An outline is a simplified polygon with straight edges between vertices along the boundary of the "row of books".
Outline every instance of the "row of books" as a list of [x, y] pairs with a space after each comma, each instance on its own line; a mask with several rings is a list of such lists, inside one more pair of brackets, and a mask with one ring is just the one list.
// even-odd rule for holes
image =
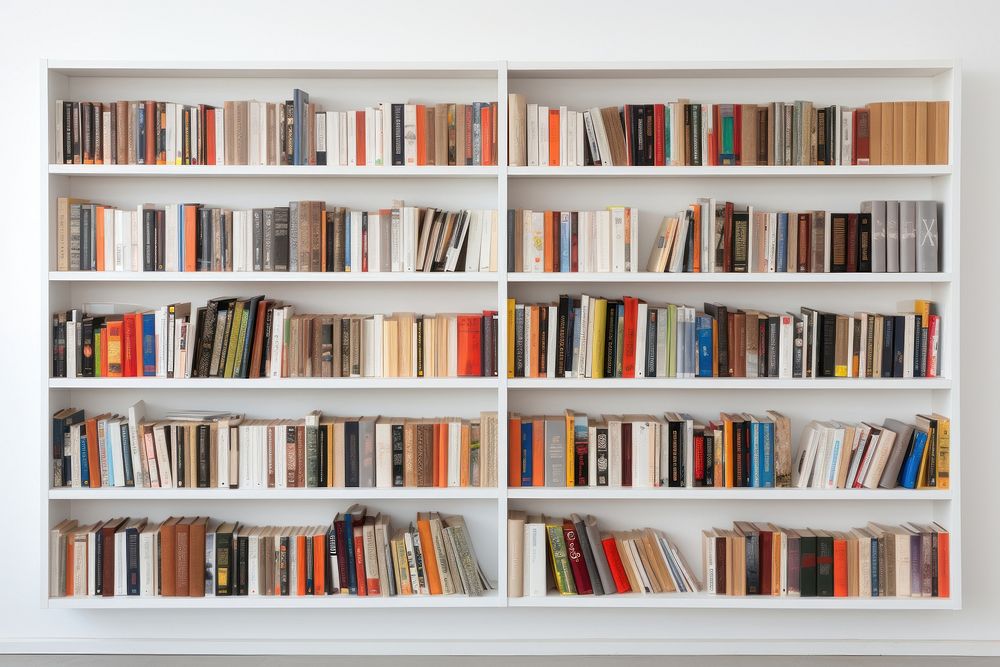
[[157, 597], [355, 595], [364, 596], [435, 595], [483, 596], [492, 586], [478, 562], [464, 518], [459, 515], [443, 517], [436, 512], [422, 512], [405, 528], [393, 529], [389, 517], [356, 504], [336, 516], [328, 526], [254, 526], [237, 522], [221, 522], [208, 517], [172, 517], [160, 523], [143, 518], [115, 518], [84, 525], [73, 519], [64, 520], [50, 530], [50, 597], [101, 597], [126, 596]]
[[646, 263], [647, 272], [723, 272], [756, 273], [790, 272], [931, 273], [939, 271], [940, 255], [938, 203], [934, 201], [866, 201], [861, 203], [860, 212], [839, 213], [819, 210], [799, 212], [757, 210], [752, 206], [738, 207], [731, 202], [716, 201], [713, 197], [700, 199], [675, 215], [663, 217]]
[[508, 593], [509, 597], [546, 596], [552, 584], [560, 595], [606, 595], [628, 593], [692, 593], [701, 590], [701, 586], [677, 549], [663, 532], [649, 528], [618, 532], [601, 531], [594, 516], [573, 514], [568, 518], [549, 517], [512, 510], [508, 514]]
[[407, 206], [399, 200], [389, 208], [367, 211], [327, 205], [319, 201], [292, 201], [286, 207], [234, 209], [183, 203], [159, 205], [143, 204], [131, 210], [65, 198], [57, 199], [56, 268], [60, 271], [285, 271], [340, 272], [497, 271], [498, 224], [496, 210], [476, 209], [453, 211], [430, 207]]
[[526, 304], [508, 298], [508, 377], [651, 378], [738, 377], [760, 378], [885, 377], [911, 378], [938, 377], [941, 323], [934, 304], [923, 299], [899, 305], [904, 312], [892, 315], [859, 312], [849, 316], [803, 307], [799, 313], [774, 313], [729, 307], [718, 303], [705, 303], [703, 310], [679, 304], [653, 305], [632, 296], [610, 299], [585, 295], [578, 297], [560, 295], [558, 303]]
[[947, 101], [876, 102], [856, 108], [840, 105], [821, 106], [810, 101], [774, 102], [763, 104], [693, 103], [686, 99], [665, 103], [594, 107], [582, 111], [528, 102], [523, 94], [509, 94], [509, 162], [511, 166], [662, 166], [766, 165], [770, 166], [948, 164], [949, 105]]
[[200, 411], [169, 412], [161, 419], [148, 419], [143, 401], [138, 401], [124, 414], [106, 412], [87, 418], [83, 409], [67, 408], [54, 413], [52, 420], [53, 487], [216, 488], [310, 488], [497, 487], [497, 414], [484, 412], [476, 419], [446, 418], [332, 417], [315, 410], [300, 419], [252, 419], [240, 414]]
[[153, 100], [102, 102], [55, 101], [55, 159], [58, 164], [182, 165], [312, 165], [356, 166], [497, 165], [497, 102], [426, 104], [388, 102], [350, 111], [323, 111], [303, 90], [295, 89], [291, 99], [283, 102], [227, 101], [220, 107], [204, 104], [191, 105]]
[[427, 315], [407, 313], [365, 315], [335, 314], [294, 314], [293, 307], [260, 295], [247, 298], [223, 297], [210, 299], [205, 306], [192, 309], [190, 303], [169, 304], [148, 310], [121, 304], [94, 304], [53, 315], [53, 377], [269, 378], [292, 377], [465, 377], [496, 376], [497, 313]]
[[536, 211], [525, 209], [509, 209], [507, 217], [507, 242], [508, 272], [596, 272], [635, 273], [639, 271], [638, 255], [639, 237], [639, 210], [633, 207], [612, 206], [605, 210], [587, 211]]
[[762, 418], [749, 413], [721, 412], [717, 418], [702, 420], [686, 413], [670, 412], [657, 416], [647, 414], [590, 416], [566, 410], [563, 415], [534, 416], [515, 413], [508, 414], [508, 483], [509, 487], [762, 488], [949, 488], [950, 456], [950, 419], [939, 414], [917, 415], [914, 424], [887, 418], [883, 424], [813, 420], [806, 425], [800, 438], [794, 471], [790, 418], [770, 409]]
[[846, 531], [784, 528], [768, 523], [737, 521], [730, 530], [716, 529], [702, 531], [702, 554], [706, 591], [711, 595], [753, 595], [808, 597], [932, 597], [946, 598], [950, 596], [950, 535], [939, 523], [888, 525], [871, 522], [865, 526]]
[[917, 416], [912, 424], [888, 418], [882, 425], [867, 422], [855, 423], [812, 421], [807, 424], [801, 437], [796, 465], [793, 474], [793, 485], [799, 488], [891, 488], [895, 487], [948, 489], [950, 485], [950, 418], [936, 413]]

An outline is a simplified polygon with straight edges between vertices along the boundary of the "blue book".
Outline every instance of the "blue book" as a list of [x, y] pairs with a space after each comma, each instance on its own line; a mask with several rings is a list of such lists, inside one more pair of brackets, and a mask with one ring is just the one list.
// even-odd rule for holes
[[308, 159], [305, 154], [305, 145], [307, 114], [307, 105], [309, 101], [309, 94], [299, 89], [294, 89], [293, 94], [293, 165], [304, 165], [308, 164]]
[[137, 164], [145, 164], [146, 129], [145, 106], [143, 103], [139, 103], [136, 108], [136, 118], [138, 141], [137, 159], [136, 160]]
[[904, 463], [902, 471], [900, 475], [900, 484], [905, 488], [914, 489], [916, 485], [919, 468], [928, 437], [926, 432], [915, 430], [913, 447]]
[[788, 212], [779, 212], [777, 215], [777, 236], [776, 243], [777, 247], [776, 272], [786, 272], [787, 268], [788, 248], [787, 249], [788, 239]]
[[762, 451], [760, 422], [750, 422], [750, 456], [751, 460], [750, 473], [750, 486], [754, 488], [759, 488], [763, 486], [762, 481]]
[[574, 307], [569, 310], [571, 324], [572, 338], [567, 347], [567, 352], [566, 369], [568, 378], [572, 376], [572, 372], [576, 370], [573, 366], [573, 361], [575, 353], [575, 346], [579, 341], [581, 321], [580, 312], [580, 307]]
[[775, 484], [774, 473], [774, 423], [770, 421], [765, 421], [760, 423], [760, 427], [762, 431], [761, 440], [763, 450], [762, 453], [762, 486], [766, 488], [773, 488]]
[[571, 271], [571, 223], [569, 213], [562, 212], [560, 216], [560, 272], [567, 273]]
[[521, 486], [532, 486], [533, 466], [532, 455], [533, 429], [531, 421], [524, 421], [521, 426]]
[[349, 512], [344, 512], [344, 529], [345, 555], [347, 563], [347, 586], [350, 594], [356, 595], [358, 591], [358, 585], [356, 571], [356, 565], [354, 561], [354, 553], [355, 555], [353, 536], [353, 515]]
[[87, 442], [87, 438], [84, 431], [81, 429], [80, 442], [80, 459], [81, 481], [81, 486], [86, 487], [90, 487], [89, 474], [89, 464]]
[[879, 575], [878, 540], [873, 538], [871, 541], [871, 593], [872, 597], [877, 597], [879, 588]]
[[143, 375], [148, 377], [156, 375], [156, 357], [155, 334], [155, 317], [154, 313], [142, 313], [142, 333]]
[[696, 332], [698, 352], [698, 377], [712, 377], [713, 373], [713, 336], [712, 317], [705, 315], [698, 315], [696, 322]]

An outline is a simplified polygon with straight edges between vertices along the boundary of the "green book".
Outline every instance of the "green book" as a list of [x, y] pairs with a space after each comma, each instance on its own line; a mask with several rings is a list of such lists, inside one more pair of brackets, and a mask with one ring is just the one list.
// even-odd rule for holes
[[667, 309], [667, 338], [666, 342], [667, 360], [667, 377], [676, 378], [677, 340], [677, 306], [673, 304], [668, 304]]
[[245, 303], [242, 301], [237, 301], [230, 319], [228, 347], [226, 354], [223, 377], [228, 378], [232, 378], [236, 360], [237, 348], [242, 349], [238, 344], [241, 329], [243, 325], [243, 320], [245, 308]]
[[94, 348], [93, 352], [94, 360], [94, 377], [102, 377], [102, 335], [99, 328], [95, 326], [94, 335]]
[[575, 584], [571, 570], [564, 538], [562, 523], [546, 523], [553, 572], [558, 590], [563, 595], [576, 594]]

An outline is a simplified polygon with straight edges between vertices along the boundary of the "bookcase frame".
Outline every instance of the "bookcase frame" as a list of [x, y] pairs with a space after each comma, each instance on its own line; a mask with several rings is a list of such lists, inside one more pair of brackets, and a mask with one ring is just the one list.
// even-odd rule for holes
[[[49, 528], [64, 517], [189, 513], [212, 514], [215, 507], [232, 519], [298, 523], [291, 511], [336, 512], [357, 499], [407, 521], [418, 508], [466, 514], [480, 559], [497, 582], [497, 592], [479, 599], [460, 596], [411, 597], [49, 598], [47, 567], [41, 568], [40, 605], [53, 608], [638, 607], [780, 609], [961, 609], [961, 574], [960, 261], [961, 69], [952, 61], [684, 62], [592, 63], [474, 62], [424, 63], [41, 61], [41, 209], [42, 388], [40, 433], [41, 553], [49, 558]], [[462, 196], [503, 212], [532, 197], [532, 186], [561, 190], [604, 189], [604, 207], [654, 186], [684, 183], [690, 197], [700, 196], [695, 187], [752, 185], [767, 194], [800, 184], [819, 189], [841, 183], [872, 193], [855, 198], [932, 198], [943, 202], [941, 274], [507, 274], [505, 224], [499, 225], [498, 273], [107, 273], [54, 271], [55, 199], [112, 189], [122, 204], [133, 205], [165, 192], [177, 193], [202, 183], [219, 190], [218, 203], [244, 205], [257, 185], [269, 192], [272, 203], [301, 198], [300, 187], [365, 185], [387, 202], [404, 185], [414, 192], [435, 190], [431, 203], [449, 207], [450, 188], [460, 188]], [[670, 400], [702, 401], [717, 396], [733, 401], [764, 395], [779, 412], [786, 397], [810, 405], [914, 400], [920, 411], [933, 410], [951, 416], [951, 489], [942, 490], [507, 488], [507, 409], [537, 402], [570, 407], [583, 396], [589, 405], [636, 400], [671, 410]], [[325, 284], [338, 296], [349, 284], [380, 302], [398, 300], [397, 291], [440, 294], [448, 311], [453, 294], [499, 311], [499, 378], [295, 378], [250, 380], [126, 378], [118, 379], [50, 378], [51, 313], [93, 298], [111, 300], [149, 293], [153, 304], [188, 298], [191, 290], [230, 289], [241, 292], [281, 289], [293, 302], [297, 290]], [[50, 489], [51, 413], [67, 405], [121, 410], [138, 397], [152, 406], [185, 407], [184, 401], [224, 400], [265, 417], [271, 401], [281, 403], [286, 417], [303, 414], [331, 396], [371, 407], [362, 414], [383, 413], [378, 399], [418, 403], [426, 414], [474, 414], [484, 408], [499, 412], [499, 489]], [[942, 377], [931, 379], [544, 379], [506, 378], [506, 298], [596, 290], [610, 296], [629, 290], [698, 290], [703, 286], [723, 301], [733, 289], [750, 300], [787, 291], [790, 299], [817, 289], [829, 309], [854, 309], [846, 297], [867, 291], [899, 298], [930, 297], [943, 315]], [[715, 518], [782, 521], [788, 510], [805, 508], [823, 514], [816, 527], [847, 528], [870, 519], [940, 521], [951, 533], [951, 597], [946, 599], [889, 598], [791, 598], [678, 595], [559, 596], [508, 598], [506, 591], [506, 521], [508, 506], [555, 514], [599, 508], [605, 503], [627, 528], [632, 512], [651, 517], [673, 537], [681, 537], [659, 513], [681, 506], [707, 529]], [[154, 97], [159, 82], [184, 101], [221, 101], [244, 96], [227, 88], [244, 79], [292, 88], [335, 82], [380, 89], [381, 98], [367, 91], [368, 104], [392, 96], [393, 82], [430, 83], [427, 101], [447, 100], [457, 85], [474, 84], [477, 99], [497, 99], [499, 167], [167, 166], [54, 164], [54, 101]], [[507, 157], [507, 94], [553, 87], [605, 105], [639, 99], [671, 100], [684, 93], [636, 93], [666, 84], [706, 86], [722, 82], [784, 90], [800, 82], [809, 100], [817, 84], [859, 87], [854, 104], [879, 99], [936, 99], [950, 100], [950, 157], [948, 165], [766, 167], [509, 167]], [[682, 550], [698, 577], [702, 576], [696, 535], [684, 535]], [[719, 100], [752, 95], [760, 100], [789, 98], [771, 90], [729, 93], [723, 89], [711, 94]], [[335, 96], [317, 99], [340, 110], [351, 105]], [[216, 80], [222, 91], [205, 92], [206, 80]], [[847, 286], [833, 297], [828, 288], [840, 282]], [[375, 306], [371, 310], [407, 309]]]

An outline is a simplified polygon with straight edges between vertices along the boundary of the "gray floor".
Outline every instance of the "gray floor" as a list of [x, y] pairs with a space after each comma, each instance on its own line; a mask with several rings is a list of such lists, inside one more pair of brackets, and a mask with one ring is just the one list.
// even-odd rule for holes
[[203, 665], [210, 667], [271, 667], [276, 665], [294, 667], [310, 667], [322, 665], [326, 667], [399, 667], [402, 663], [409, 667], [456, 667], [473, 664], [477, 667], [524, 667], [539, 664], [549, 667], [596, 667], [604, 665], [626, 665], [638, 667], [673, 667], [690, 665], [720, 667], [793, 667], [807, 663], [811, 667], [869, 666], [936, 667], [948, 666], [973, 667], [1000, 665], [1000, 658], [880, 657], [791, 657], [787, 656], [723, 657], [710, 656], [694, 657], [640, 657], [616, 656], [611, 658], [597, 657], [519, 657], [470, 658], [466, 657], [424, 657], [408, 658], [403, 661], [398, 657], [232, 657], [97, 656], [32, 656], [13, 655], [0, 657], [0, 667], [46, 667], [66, 665], [72, 667], [133, 667], [139, 662], [145, 667], [165, 667]]

